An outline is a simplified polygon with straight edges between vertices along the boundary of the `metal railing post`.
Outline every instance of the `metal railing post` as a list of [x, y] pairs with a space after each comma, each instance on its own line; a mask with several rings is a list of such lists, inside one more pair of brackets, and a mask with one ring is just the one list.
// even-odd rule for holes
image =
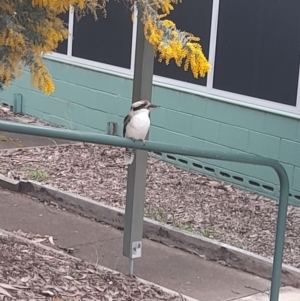
[[281, 282], [282, 266], [283, 258], [284, 242], [286, 226], [287, 212], [289, 192], [289, 180], [286, 172], [284, 168], [280, 164], [275, 168], [274, 168], [279, 178], [280, 184], [280, 193], [278, 210], [277, 217], [276, 234], [274, 252], [272, 272], [271, 286], [270, 297], [270, 301], [278, 301]]
[[[147, 151], [143, 150], [136, 150], [134, 162], [128, 166], [126, 201], [124, 224], [123, 255], [129, 258], [129, 275], [133, 275], [134, 259], [142, 256], [142, 243], [143, 229], [144, 207], [146, 181], [147, 161]], [[133, 102], [143, 99], [151, 100], [152, 92], [152, 83], [154, 63], [154, 54], [152, 46], [147, 42], [144, 36], [144, 26], [140, 19], [140, 15], [137, 18], [137, 29], [136, 44], [135, 61], [133, 87], [132, 102]]]

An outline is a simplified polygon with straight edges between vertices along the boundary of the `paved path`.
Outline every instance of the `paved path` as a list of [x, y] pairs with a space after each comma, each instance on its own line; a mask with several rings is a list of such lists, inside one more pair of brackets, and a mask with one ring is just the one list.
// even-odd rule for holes
[[[283, 287], [280, 292], [279, 301], [299, 301], [300, 299], [300, 290], [292, 287]], [[269, 295], [265, 293], [260, 293], [253, 295], [239, 299], [235, 300], [236, 301], [269, 301]]]
[[0, 131], [0, 149], [8, 149], [17, 148], [32, 147], [47, 146], [60, 144], [75, 143], [66, 140], [49, 138], [36, 136], [13, 133]]
[[[78, 248], [74, 255], [90, 262], [99, 264], [124, 273], [128, 273], [128, 259], [122, 256], [122, 241], [123, 233], [113, 228], [67, 212], [48, 207], [25, 196], [0, 190], [0, 228], [10, 231], [21, 229], [23, 232], [53, 236], [58, 246]], [[172, 248], [147, 240], [143, 240], [143, 258], [135, 261], [135, 274], [139, 277], [200, 300], [223, 301], [231, 300], [255, 294], [259, 291], [267, 290], [270, 285], [269, 281], [216, 263], [205, 260], [177, 249]]]

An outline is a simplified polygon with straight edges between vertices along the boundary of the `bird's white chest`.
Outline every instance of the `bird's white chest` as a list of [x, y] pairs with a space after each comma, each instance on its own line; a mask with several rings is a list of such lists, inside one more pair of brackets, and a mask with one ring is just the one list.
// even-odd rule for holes
[[150, 127], [150, 120], [149, 116], [147, 112], [144, 113], [138, 114], [137, 114], [133, 116], [127, 126], [126, 131], [126, 137], [129, 138], [133, 138], [137, 140], [143, 140], [145, 139]]

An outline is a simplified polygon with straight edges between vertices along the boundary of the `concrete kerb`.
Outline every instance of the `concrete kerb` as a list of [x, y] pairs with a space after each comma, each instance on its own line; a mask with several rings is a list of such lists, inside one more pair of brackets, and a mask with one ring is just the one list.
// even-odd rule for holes
[[[206, 238], [147, 218], [144, 218], [144, 229], [143, 236], [154, 241], [160, 242], [172, 247], [176, 247], [185, 251], [190, 252], [205, 258], [206, 260], [219, 261], [223, 261], [229, 266], [267, 279], [271, 279], [272, 264], [272, 260], [235, 247]], [[22, 193], [35, 198], [41, 201], [53, 202], [70, 211], [95, 220], [99, 222], [104, 222], [118, 229], [123, 229], [124, 210], [118, 209], [90, 199], [76, 195], [72, 193], [62, 191], [34, 181], [16, 181], [0, 175], [0, 186], [11, 191]], [[289, 286], [300, 287], [300, 270], [289, 265], [283, 264], [282, 273], [282, 283]]]
[[[299, 301], [300, 299], [300, 290], [292, 287], [286, 286], [287, 287], [282, 287], [280, 290], [280, 298], [279, 296], [280, 301]], [[237, 299], [233, 299], [236, 301], [269, 301], [269, 292], [262, 292], [264, 293], [260, 293], [245, 297]]]
[[[13, 233], [0, 229], [0, 236], [12, 237], [18, 240], [27, 244], [31, 244], [37, 246], [48, 251], [53, 252], [57, 254], [59, 254], [67, 258], [71, 258], [79, 261], [83, 260], [73, 256], [72, 256], [63, 252], [64, 251], [57, 250], [52, 247], [47, 246], [37, 242], [33, 242], [26, 238], [16, 235]], [[178, 292], [169, 289], [138, 277], [135, 278], [140, 282], [145, 284], [154, 286], [159, 288], [165, 292], [170, 294], [173, 295], [178, 295], [180, 294]], [[115, 274], [119, 274], [117, 271], [98, 265], [97, 266], [99, 269], [104, 271], [108, 271]], [[182, 294], [179, 295], [183, 297], [186, 301], [200, 301], [200, 300], [192, 298]]]

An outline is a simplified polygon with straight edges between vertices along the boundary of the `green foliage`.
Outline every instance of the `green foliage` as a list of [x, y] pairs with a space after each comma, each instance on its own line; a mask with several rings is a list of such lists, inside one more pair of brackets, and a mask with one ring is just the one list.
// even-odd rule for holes
[[27, 173], [27, 177], [29, 180], [40, 181], [49, 179], [50, 177], [49, 173], [40, 169], [36, 169], [38, 170], [29, 170]]

